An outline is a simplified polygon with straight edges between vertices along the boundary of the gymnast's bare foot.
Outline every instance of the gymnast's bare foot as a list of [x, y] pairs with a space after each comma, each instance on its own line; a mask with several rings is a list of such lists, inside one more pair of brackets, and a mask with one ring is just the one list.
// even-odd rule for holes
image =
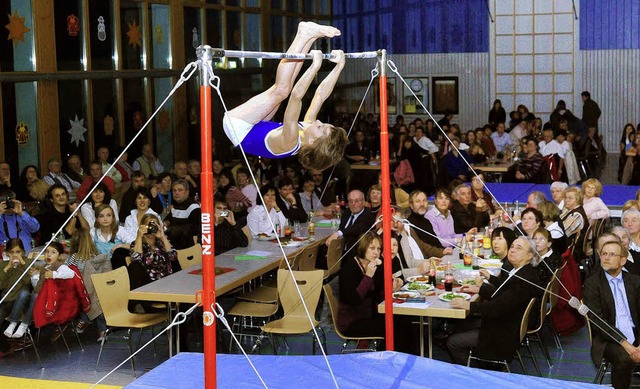
[[341, 31], [336, 28], [331, 26], [326, 26], [317, 24], [313, 22], [300, 22], [299, 24], [297, 33], [306, 38], [310, 38], [315, 39], [323, 37], [333, 37], [341, 35]]

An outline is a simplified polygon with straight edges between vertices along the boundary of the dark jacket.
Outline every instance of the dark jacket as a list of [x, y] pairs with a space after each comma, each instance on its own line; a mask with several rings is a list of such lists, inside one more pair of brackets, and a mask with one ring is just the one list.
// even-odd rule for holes
[[[607, 329], [607, 333], [603, 333], [596, 324], [591, 326], [592, 334], [592, 340], [591, 355], [595, 365], [599, 365], [604, 353], [605, 346], [609, 342], [619, 342], [626, 338], [619, 330], [611, 330], [609, 327], [615, 328], [616, 320], [615, 303], [613, 295], [605, 274], [604, 270], [600, 269], [586, 279], [583, 288], [583, 301], [589, 308], [592, 313], [589, 313], [589, 319], [594, 320], [601, 327]], [[637, 342], [640, 338], [640, 278], [627, 272], [623, 272], [623, 280], [624, 284], [632, 320], [634, 324], [634, 332]], [[609, 325], [599, 322], [598, 317]]]
[[342, 214], [339, 230], [342, 232], [345, 244], [344, 247], [344, 252], [347, 253], [343, 258], [353, 258], [357, 250], [356, 243], [364, 233], [368, 231], [371, 228], [375, 221], [375, 216], [365, 208], [355, 221], [349, 227], [345, 228], [345, 226], [351, 216], [351, 211], [347, 208]]
[[483, 228], [489, 224], [490, 220], [488, 212], [478, 212], [474, 203], [469, 204], [466, 208], [458, 201], [454, 200], [451, 208], [451, 212], [454, 222], [454, 229], [455, 233], [465, 233], [474, 227]]
[[479, 357], [498, 360], [505, 359], [510, 361], [520, 345], [520, 326], [524, 312], [531, 299], [541, 297], [542, 291], [524, 280], [538, 284], [539, 280], [536, 271], [531, 265], [527, 264], [518, 270], [516, 274], [505, 281], [489, 301], [471, 303], [470, 314], [479, 314], [481, 318], [481, 324], [478, 341], [477, 352]]
[[407, 220], [416, 227], [411, 228], [411, 235], [417, 243], [425, 258], [428, 258], [434, 256], [439, 257], [443, 256], [444, 249], [439, 240], [435, 237], [436, 235], [432, 225], [430, 221], [424, 217], [412, 211]]
[[308, 218], [307, 214], [302, 206], [300, 196], [296, 193], [292, 193], [295, 197], [296, 205], [294, 206], [290, 206], [287, 200], [283, 199], [281, 195], [276, 193], [276, 203], [286, 218], [292, 223], [296, 221], [303, 223], [307, 222]]
[[201, 237], [201, 211], [200, 206], [189, 197], [181, 203], [174, 203], [170, 214], [164, 220], [169, 223], [167, 230], [167, 236], [175, 249], [184, 249], [194, 245], [193, 236]]

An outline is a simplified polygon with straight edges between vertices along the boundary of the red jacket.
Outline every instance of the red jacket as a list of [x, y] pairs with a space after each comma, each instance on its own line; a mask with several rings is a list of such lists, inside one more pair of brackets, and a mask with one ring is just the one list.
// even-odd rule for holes
[[[78, 202], [83, 200], [91, 189], [95, 185], [91, 176], [86, 176], [78, 189], [76, 193]], [[115, 185], [114, 180], [107, 176], [102, 181], [107, 187], [110, 190], [112, 195], [115, 193]]]
[[36, 299], [33, 312], [34, 321], [37, 329], [49, 324], [61, 325], [76, 318], [80, 311], [80, 306], [87, 313], [90, 309], [90, 299], [79, 271], [76, 266], [70, 265], [69, 267], [74, 271], [75, 275], [72, 279], [48, 279], [44, 281], [42, 288]]

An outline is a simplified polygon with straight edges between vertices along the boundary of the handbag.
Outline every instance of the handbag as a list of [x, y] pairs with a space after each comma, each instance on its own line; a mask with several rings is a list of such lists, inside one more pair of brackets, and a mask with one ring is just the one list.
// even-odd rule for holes
[[407, 184], [411, 184], [415, 182], [415, 179], [411, 165], [407, 159], [403, 159], [396, 168], [394, 172], [394, 177], [398, 185], [402, 186]]

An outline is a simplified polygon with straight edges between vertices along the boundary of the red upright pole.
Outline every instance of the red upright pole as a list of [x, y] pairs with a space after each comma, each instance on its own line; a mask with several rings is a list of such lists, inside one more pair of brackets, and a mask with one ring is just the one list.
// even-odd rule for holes
[[213, 192], [212, 154], [211, 103], [211, 88], [209, 84], [210, 76], [204, 62], [211, 64], [211, 48], [206, 46], [199, 50], [201, 62], [200, 112], [201, 122], [201, 163], [202, 167], [201, 178], [201, 208], [202, 214], [201, 218], [202, 232], [202, 270], [203, 286], [202, 293], [204, 336], [204, 365], [205, 389], [216, 389], [216, 321], [211, 308], [215, 303], [215, 264], [213, 238], [214, 213]]
[[379, 63], [380, 75], [379, 79], [380, 99], [380, 142], [382, 193], [382, 205], [383, 245], [384, 273], [385, 303], [386, 350], [394, 351], [394, 336], [392, 288], [391, 226], [392, 218], [390, 196], [391, 185], [390, 180], [390, 173], [389, 169], [390, 165], [388, 143], [389, 145], [388, 120], [387, 92], [386, 61], [386, 50], [382, 50], [382, 54], [379, 58]]

